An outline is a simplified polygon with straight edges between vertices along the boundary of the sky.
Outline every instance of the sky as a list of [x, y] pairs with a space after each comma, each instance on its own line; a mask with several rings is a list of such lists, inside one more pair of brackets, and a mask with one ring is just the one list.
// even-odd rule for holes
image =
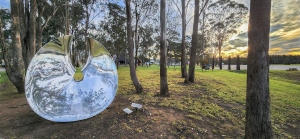
[[[300, 0], [272, 0], [271, 18], [270, 31], [270, 42], [269, 55], [300, 55], [300, 12], [299, 8], [300, 4]], [[224, 52], [228, 54], [233, 54], [237, 52], [241, 52], [244, 57], [247, 53], [247, 31], [248, 25], [246, 20], [245, 22], [240, 28], [240, 33], [236, 35], [227, 42], [224, 48]], [[249, 8], [250, 0], [234, 0], [244, 4]]]
[[[270, 31], [270, 43], [269, 54], [274, 55], [300, 55], [300, 9], [299, 11], [300, 4], [300, 0], [272, 0], [272, 5]], [[233, 55], [239, 53], [243, 56], [247, 56], [247, 31], [248, 27], [247, 20], [249, 19], [245, 19], [244, 23], [239, 28], [238, 34], [233, 35], [233, 37], [228, 41], [224, 43], [223, 51], [225, 55]], [[9, 8], [9, 0], [0, 0], [0, 8]], [[249, 9], [250, 5], [250, 0], [233, 0], [239, 3], [246, 5]], [[193, 23], [191, 19], [191, 21], [187, 27], [187, 35], [192, 35], [192, 27]], [[187, 17], [193, 15], [193, 9], [187, 10]]]

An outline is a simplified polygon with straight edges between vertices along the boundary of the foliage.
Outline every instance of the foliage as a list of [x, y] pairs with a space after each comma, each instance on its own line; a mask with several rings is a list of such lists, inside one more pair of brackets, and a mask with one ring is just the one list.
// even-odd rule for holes
[[209, 34], [216, 37], [214, 42], [213, 43], [217, 48], [219, 52], [219, 57], [221, 53], [221, 49], [223, 45], [223, 42], [230, 38], [232, 34], [233, 34], [237, 33], [237, 29], [242, 23], [242, 21], [246, 16], [248, 12], [248, 8], [244, 5], [233, 1], [227, 0], [218, 0], [218, 1], [209, 5], [207, 11], [207, 16], [209, 24]]
[[2, 25], [3, 31], [5, 38], [5, 40], [9, 37], [10, 33], [10, 29], [9, 27], [11, 18], [10, 17], [10, 11], [7, 9], [0, 9], [0, 16], [2, 21]]
[[150, 59], [151, 55], [153, 52], [150, 48], [154, 43], [155, 42], [153, 38], [153, 35], [154, 31], [153, 27], [152, 27], [148, 25], [144, 26], [146, 27], [141, 27], [139, 32], [140, 36], [140, 46], [141, 46], [140, 48], [142, 56], [139, 58], [144, 59], [143, 61], [145, 61], [145, 58], [148, 59]]
[[105, 20], [100, 22], [100, 31], [102, 32], [101, 36], [106, 36], [103, 40], [106, 45], [107, 49], [109, 50], [111, 54], [118, 54], [123, 53], [127, 46], [126, 41], [126, 17], [125, 8], [115, 3], [108, 3], [107, 6], [108, 10], [108, 14], [104, 17]]

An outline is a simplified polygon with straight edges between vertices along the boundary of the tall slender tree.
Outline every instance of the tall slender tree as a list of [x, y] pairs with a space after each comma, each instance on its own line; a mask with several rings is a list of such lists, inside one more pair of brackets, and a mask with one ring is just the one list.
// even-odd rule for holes
[[[134, 10], [133, 15], [135, 18], [135, 26], [134, 30], [135, 42], [135, 68], [137, 68], [138, 56], [138, 52], [140, 48], [140, 40], [139, 29], [146, 24], [149, 24], [150, 22], [149, 18], [155, 20], [155, 16], [153, 16], [156, 12], [158, 9], [158, 5], [156, 0], [133, 0]], [[147, 20], [149, 23], [146, 23]]]
[[195, 74], [195, 70], [196, 56], [196, 52], [198, 41], [198, 29], [199, 15], [200, 17], [199, 12], [200, 8], [199, 4], [199, 0], [195, 0], [194, 21], [193, 27], [192, 42], [191, 52], [190, 56], [190, 60], [188, 76], [185, 80], [185, 82], [189, 81], [190, 82], [194, 82]]
[[248, 28], [248, 57], [247, 61], [248, 65], [247, 74], [247, 83], [246, 106], [246, 114], [245, 135], [245, 139], [260, 139], [264, 138], [268, 139], [272, 138], [272, 131], [270, 109], [270, 101], [269, 78], [269, 38], [270, 22], [271, 0], [250, 0], [250, 14]]
[[8, 49], [4, 47], [4, 60], [6, 64], [6, 73], [11, 81], [17, 89], [19, 94], [20, 93], [24, 93], [24, 84], [25, 80], [24, 69], [24, 64], [22, 54], [21, 38], [20, 27], [20, 13], [19, 0], [10, 0], [11, 8], [11, 18], [11, 40], [12, 40], [11, 44], [12, 54], [13, 52], [12, 59], [12, 66], [10, 60], [8, 57]]
[[137, 93], [141, 93], [143, 92], [143, 88], [141, 84], [140, 84], [136, 74], [134, 62], [133, 51], [133, 44], [132, 35], [131, 16], [131, 5], [130, 7], [131, 0], [126, 0], [125, 2], [126, 6], [126, 10], [127, 24], [127, 38], [129, 53], [129, 58], [130, 74], [131, 78], [136, 89]]
[[60, 6], [58, 4], [57, 6], [57, 1], [52, 1], [51, 4], [52, 4], [51, 7], [47, 7], [50, 6], [48, 2], [45, 0], [38, 0], [37, 3], [37, 21], [36, 34], [37, 32], [36, 39], [36, 51], [37, 51], [42, 47], [43, 41], [42, 43], [43, 37], [43, 31], [52, 17], [54, 16]]
[[186, 27], [186, 12], [187, 8], [186, 8], [187, 6], [185, 4], [185, 0], [182, 0], [182, 11], [181, 9], [182, 13], [181, 12], [182, 20], [182, 40], [181, 44], [182, 46], [181, 50], [182, 48], [181, 61], [181, 74], [182, 78], [186, 78], [187, 76], [186, 61], [186, 50], [185, 43]]
[[[70, 33], [70, 22], [69, 7], [69, 1], [67, 0], [65, 0], [65, 15], [66, 13], [65, 18], [65, 35], [69, 35]], [[88, 22], [89, 17], [88, 13], [86, 16]], [[85, 32], [85, 36], [87, 33], [86, 34], [87, 30], [87, 26]], [[88, 26], [88, 24], [85, 25]], [[87, 10], [86, 12], [88, 12]]]
[[164, 96], [168, 96], [169, 94], [168, 84], [167, 79], [167, 72], [166, 65], [167, 61], [166, 46], [166, 0], [161, 0], [160, 3], [160, 24], [161, 28], [160, 39], [160, 95]]
[[[36, 52], [36, 15], [37, 9], [36, 4], [36, 0], [25, 0], [25, 6], [24, 5], [23, 1], [19, 1], [19, 15], [20, 23], [21, 42], [23, 58], [24, 58], [25, 70], [27, 70], [27, 68], [31, 60], [35, 54]], [[24, 6], [25, 7], [25, 11], [24, 8]], [[30, 9], [29, 7], [30, 4]]]

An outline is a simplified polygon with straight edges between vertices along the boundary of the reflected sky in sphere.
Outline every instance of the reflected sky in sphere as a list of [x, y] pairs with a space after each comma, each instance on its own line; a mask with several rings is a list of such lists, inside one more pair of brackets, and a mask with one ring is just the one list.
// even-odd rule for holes
[[48, 43], [39, 50], [30, 63], [26, 73], [25, 86], [26, 97], [29, 104], [35, 113], [48, 120], [58, 122], [69, 122], [81, 120], [89, 118], [98, 114], [107, 108], [112, 102], [116, 94], [118, 83], [118, 78], [116, 66], [108, 51], [104, 47], [103, 45], [91, 38], [88, 38], [88, 48], [89, 55], [86, 63], [82, 70], [84, 78], [80, 81], [74, 80], [73, 76], [75, 73], [75, 69], [71, 63], [70, 54], [70, 44], [72, 40], [72, 36], [67, 35], [59, 38]]

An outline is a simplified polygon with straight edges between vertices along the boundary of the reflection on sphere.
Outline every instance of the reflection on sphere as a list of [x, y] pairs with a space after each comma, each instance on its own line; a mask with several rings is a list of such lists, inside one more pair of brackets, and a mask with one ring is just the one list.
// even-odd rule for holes
[[115, 64], [110, 55], [103, 45], [90, 38], [88, 40], [89, 55], [86, 63], [82, 70], [83, 75], [83, 79], [79, 81], [74, 80], [73, 76], [75, 73], [75, 69], [71, 63], [69, 47], [73, 36], [64, 36], [46, 44], [34, 57], [28, 67], [25, 82], [26, 97], [29, 104], [35, 113], [48, 120], [58, 122], [69, 122], [81, 120], [89, 118], [98, 114], [104, 110], [110, 105], [114, 98], [117, 90], [118, 81], [117, 70]]

